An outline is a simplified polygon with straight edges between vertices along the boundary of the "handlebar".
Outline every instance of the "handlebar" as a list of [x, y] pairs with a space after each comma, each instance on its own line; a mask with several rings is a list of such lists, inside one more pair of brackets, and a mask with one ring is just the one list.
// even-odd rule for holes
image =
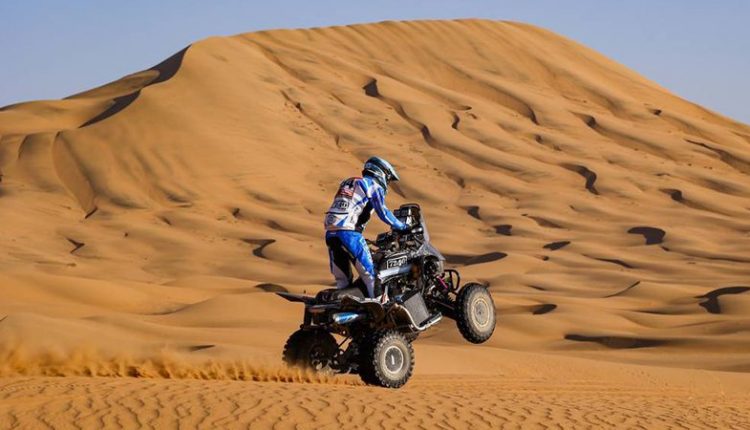
[[411, 226], [409, 229], [405, 230], [391, 230], [390, 233], [392, 233], [396, 235], [415, 234], [419, 234], [423, 232], [424, 230], [422, 226], [418, 224]]
[[414, 234], [420, 234], [424, 232], [424, 228], [420, 225], [415, 225], [417, 226], [413, 226], [409, 231], [409, 233]]

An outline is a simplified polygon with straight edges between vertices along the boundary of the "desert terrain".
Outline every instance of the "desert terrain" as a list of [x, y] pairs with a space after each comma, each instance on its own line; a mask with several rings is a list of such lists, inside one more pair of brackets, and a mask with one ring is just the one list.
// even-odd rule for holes
[[[65, 99], [22, 103], [0, 108], [0, 428], [337, 428], [346, 424], [362, 428], [750, 428], [750, 127], [685, 100], [623, 66], [575, 42], [540, 28], [513, 22], [464, 20], [400, 22], [250, 33], [198, 41], [151, 68]], [[416, 341], [415, 377], [401, 391], [366, 387], [356, 377], [312, 374], [280, 365], [284, 340], [300, 324], [302, 306], [281, 300], [274, 291], [314, 292], [331, 286], [321, 220], [341, 179], [359, 174], [362, 162], [371, 155], [383, 156], [398, 168], [402, 179], [388, 194], [389, 207], [417, 201], [426, 215], [433, 242], [464, 277], [490, 286], [498, 316], [495, 336], [482, 346], [468, 344], [448, 319]], [[386, 226], [373, 220], [366, 233], [372, 238]]]

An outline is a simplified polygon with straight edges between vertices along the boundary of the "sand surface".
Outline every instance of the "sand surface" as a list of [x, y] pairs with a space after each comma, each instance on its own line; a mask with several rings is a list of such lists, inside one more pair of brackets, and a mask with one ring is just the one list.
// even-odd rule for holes
[[[481, 427], [517, 426], [750, 428], [750, 247], [750, 127], [686, 101], [632, 71], [579, 44], [539, 28], [517, 23], [470, 20], [407, 22], [253, 33], [198, 41], [153, 68], [63, 100], [27, 102], [0, 109], [0, 397], [0, 427], [178, 426], [227, 427], [279, 423], [278, 428], [355, 423], [371, 427]], [[416, 377], [400, 392], [363, 387], [356, 378], [306, 374], [280, 366], [281, 345], [300, 322], [301, 307], [278, 298], [273, 291], [313, 292], [331, 285], [322, 233], [322, 217], [341, 178], [358, 175], [363, 160], [377, 153], [397, 166], [403, 180], [389, 194], [389, 206], [418, 201], [424, 208], [433, 241], [465, 279], [489, 284], [499, 317], [495, 336], [483, 346], [468, 345], [448, 320], [416, 341]], [[374, 220], [366, 232], [371, 238], [386, 227]]]

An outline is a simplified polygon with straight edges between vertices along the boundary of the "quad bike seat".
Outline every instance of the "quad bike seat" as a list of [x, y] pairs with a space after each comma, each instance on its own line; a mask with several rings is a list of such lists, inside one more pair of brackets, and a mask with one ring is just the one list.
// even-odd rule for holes
[[367, 295], [364, 291], [364, 286], [355, 282], [353, 286], [346, 288], [339, 289], [337, 288], [331, 288], [320, 291], [316, 297], [320, 301], [334, 301], [341, 300], [342, 298], [347, 296], [362, 299], [367, 297]]

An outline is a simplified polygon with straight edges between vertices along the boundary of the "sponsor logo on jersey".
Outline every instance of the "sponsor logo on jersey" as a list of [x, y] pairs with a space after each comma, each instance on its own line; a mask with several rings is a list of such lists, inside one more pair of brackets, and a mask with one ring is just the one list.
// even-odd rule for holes
[[353, 197], [354, 192], [354, 188], [341, 187], [336, 195], [350, 198]]
[[336, 199], [332, 205], [331, 209], [346, 210], [349, 208], [350, 201], [348, 200], [340, 199]]

